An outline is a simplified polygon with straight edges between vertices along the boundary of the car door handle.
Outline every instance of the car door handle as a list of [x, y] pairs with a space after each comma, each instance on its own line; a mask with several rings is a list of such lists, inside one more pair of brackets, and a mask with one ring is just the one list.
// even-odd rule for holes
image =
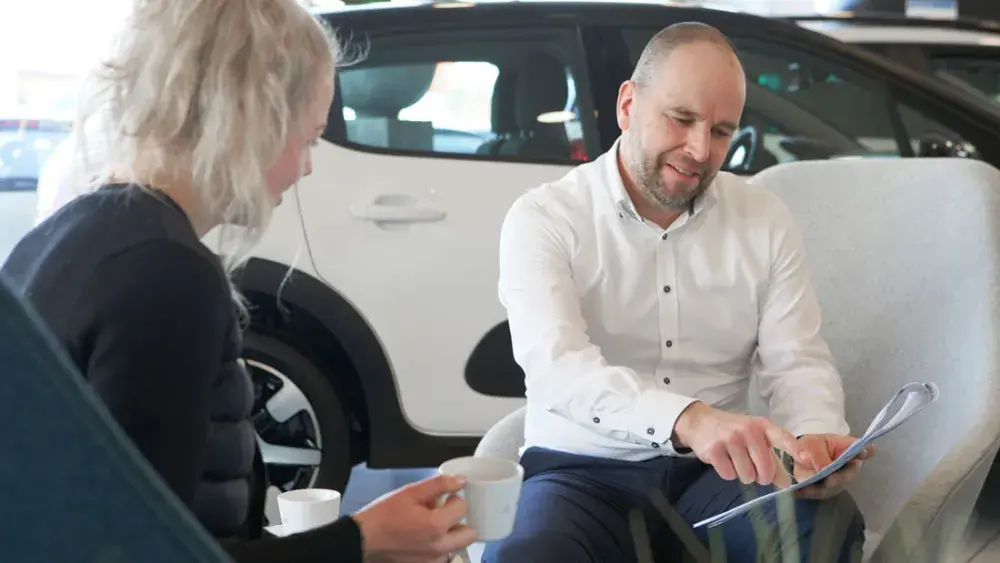
[[350, 214], [357, 218], [378, 223], [412, 223], [441, 221], [446, 217], [446, 213], [440, 209], [421, 203], [411, 196], [378, 196], [373, 203], [350, 206]]

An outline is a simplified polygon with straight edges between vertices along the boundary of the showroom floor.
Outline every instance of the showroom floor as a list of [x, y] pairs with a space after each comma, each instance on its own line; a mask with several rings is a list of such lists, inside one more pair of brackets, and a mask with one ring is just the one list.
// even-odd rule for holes
[[[977, 506], [977, 524], [969, 542], [967, 556], [964, 561], [952, 563], [1000, 563], [1000, 470], [996, 470], [988, 479], [983, 493]], [[348, 488], [342, 502], [342, 512], [353, 513], [380, 496], [405, 484], [433, 474], [433, 469], [383, 470], [371, 470], [362, 465], [355, 468]], [[277, 521], [274, 504], [270, 503], [268, 509], [270, 521]], [[474, 557], [478, 555], [478, 548], [469, 551]]]

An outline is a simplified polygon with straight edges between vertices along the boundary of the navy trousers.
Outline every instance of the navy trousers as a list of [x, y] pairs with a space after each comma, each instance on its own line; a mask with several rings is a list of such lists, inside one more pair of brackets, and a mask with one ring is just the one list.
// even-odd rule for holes
[[648, 461], [634, 462], [583, 456], [530, 447], [521, 458], [525, 479], [518, 505], [514, 530], [506, 539], [487, 545], [481, 563], [663, 563], [712, 562], [745, 563], [799, 561], [806, 563], [860, 563], [865, 525], [853, 499], [846, 492], [825, 501], [794, 499], [791, 495], [712, 529], [692, 529], [693, 524], [770, 491], [774, 488], [722, 480], [713, 468], [696, 459], [660, 457]]

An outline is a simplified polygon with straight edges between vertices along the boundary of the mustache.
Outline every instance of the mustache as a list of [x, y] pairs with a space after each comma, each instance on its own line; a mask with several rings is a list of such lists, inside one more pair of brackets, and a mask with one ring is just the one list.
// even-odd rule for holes
[[699, 163], [693, 160], [680, 158], [671, 158], [666, 155], [661, 155], [657, 160], [658, 169], [668, 165], [698, 174], [700, 176], [704, 176], [708, 169], [707, 165], [703, 163]]

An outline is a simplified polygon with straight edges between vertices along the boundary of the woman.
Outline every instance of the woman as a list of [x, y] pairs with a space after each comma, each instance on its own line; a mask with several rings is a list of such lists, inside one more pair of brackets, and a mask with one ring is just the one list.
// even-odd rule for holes
[[[94, 77], [95, 98], [83, 107], [81, 132], [90, 118], [100, 119], [104, 161], [86, 172], [100, 179], [95, 189], [69, 203], [30, 232], [11, 253], [3, 269], [18, 292], [31, 301], [126, 432], [170, 486], [238, 562], [438, 561], [474, 541], [474, 531], [459, 524], [465, 513], [465, 502], [452, 494], [461, 488], [459, 480], [438, 477], [401, 489], [360, 512], [313, 531], [286, 538], [260, 540], [265, 480], [251, 420], [252, 387], [239, 362], [241, 305], [222, 262], [199, 241], [213, 228], [236, 226], [235, 246], [224, 253], [230, 269], [258, 237], [285, 191], [311, 170], [309, 150], [323, 131], [333, 94], [333, 73], [340, 54], [335, 41], [295, 0], [138, 0], [111, 57]], [[446, 495], [450, 500], [438, 509], [434, 501]], [[82, 143], [78, 153], [92, 155]]]

